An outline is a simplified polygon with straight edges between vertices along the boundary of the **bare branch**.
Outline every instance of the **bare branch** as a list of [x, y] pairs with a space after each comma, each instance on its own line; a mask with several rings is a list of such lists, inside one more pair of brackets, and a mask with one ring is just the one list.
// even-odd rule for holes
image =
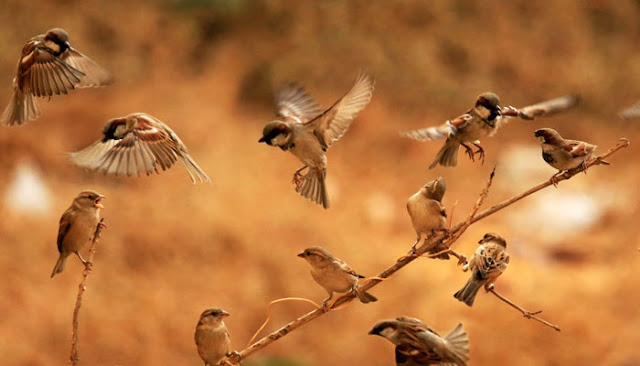
[[91, 245], [88, 260], [82, 275], [83, 277], [79, 287], [76, 303], [73, 314], [72, 331], [72, 336], [71, 349], [69, 361], [70, 365], [75, 366], [79, 363], [78, 345], [79, 337], [78, 339], [79, 312], [82, 302], [82, 297], [86, 289], [86, 282], [91, 269], [93, 260], [100, 237], [102, 229], [106, 227], [104, 223], [104, 218], [101, 219], [96, 228]]
[[[449, 247], [454, 243], [453, 237], [457, 240], [461, 235], [456, 235], [478, 221], [497, 212], [530, 195], [553, 184], [552, 180], [545, 181], [522, 193], [506, 200], [476, 215], [483, 201], [487, 194], [493, 178], [493, 170], [485, 189], [480, 196], [467, 220], [458, 224], [446, 234], [441, 232], [428, 238], [416, 250], [416, 255], [407, 255], [401, 258], [377, 276], [359, 286], [359, 291], [365, 292], [389, 277], [402, 268], [424, 254], [437, 243], [450, 237], [447, 243]], [[324, 309], [320, 308], [307, 313], [266, 336], [229, 359], [232, 364], [237, 364], [243, 359], [274, 342], [301, 326], [326, 313]], [[585, 170], [594, 165], [599, 165], [603, 160], [621, 149], [629, 146], [629, 141], [623, 137], [619, 142], [605, 153], [587, 162]], [[534, 316], [538, 313], [531, 313], [519, 307], [510, 301], [505, 301], [510, 305], [519, 310], [527, 317], [535, 319], [557, 330], [558, 327]], [[330, 310], [352, 301], [356, 294], [348, 293], [339, 297], [331, 306]], [[555, 178], [556, 183], [570, 179], [583, 170], [575, 170], [563, 173]], [[507, 300], [494, 291], [491, 292], [503, 300]]]
[[531, 312], [526, 310], [520, 306], [514, 303], [496, 291], [493, 284], [486, 291], [491, 293], [501, 300], [522, 313], [524, 317], [529, 319], [533, 319], [554, 329], [557, 331], [561, 331], [560, 327], [549, 322], [536, 316], [542, 312], [541, 310], [535, 312]]

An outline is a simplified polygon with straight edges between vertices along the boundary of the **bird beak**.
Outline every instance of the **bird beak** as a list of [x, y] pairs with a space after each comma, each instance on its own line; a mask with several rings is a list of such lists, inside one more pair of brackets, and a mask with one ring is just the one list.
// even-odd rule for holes
[[267, 142], [265, 136], [261, 137], [258, 141], [260, 143], [264, 142], [265, 143]]
[[65, 45], [69, 48], [71, 48], [71, 46], [68, 40], [67, 42], [66, 40]]
[[478, 244], [483, 244], [483, 239], [482, 239], [478, 241]]
[[94, 202], [95, 207], [102, 209], [104, 209], [104, 207], [101, 203], [102, 200], [106, 198], [105, 196], [101, 195], [99, 195], [99, 196]]
[[299, 257], [304, 258], [305, 254], [304, 256], [304, 252], [301, 252], [296, 255]]
[[220, 314], [221, 317], [225, 318], [231, 315], [227, 312], [223, 310], [222, 310]]
[[501, 116], [502, 115], [502, 111], [500, 106], [498, 106], [496, 107], [497, 111], [497, 115]]

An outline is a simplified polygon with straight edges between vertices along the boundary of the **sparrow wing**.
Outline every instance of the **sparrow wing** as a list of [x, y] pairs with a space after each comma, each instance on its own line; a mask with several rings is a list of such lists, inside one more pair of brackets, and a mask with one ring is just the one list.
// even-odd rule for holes
[[303, 123], [308, 121], [321, 114], [322, 110], [314, 100], [307, 94], [303, 88], [295, 84], [290, 84], [278, 91], [275, 98], [276, 110], [276, 115], [284, 121], [289, 122]]
[[509, 255], [503, 250], [501, 246], [495, 245], [487, 245], [482, 248], [479, 258], [478, 259], [477, 266], [483, 278], [493, 278], [498, 276], [506, 270], [509, 259]]
[[61, 54], [60, 57], [63, 61], [77, 70], [81, 71], [85, 75], [80, 78], [80, 83], [76, 84], [76, 87], [81, 88], [98, 87], [110, 84], [113, 80], [112, 75], [106, 70], [100, 66], [93, 60], [71, 47], [69, 47], [66, 51]]
[[597, 146], [582, 141], [572, 140], [564, 140], [565, 146], [562, 148], [574, 157], [579, 157], [586, 156], [592, 154], [596, 147]]
[[572, 94], [545, 101], [519, 109], [518, 116], [521, 118], [530, 120], [540, 116], [545, 116], [565, 111], [577, 105], [580, 100], [580, 96], [576, 94]]
[[363, 278], [365, 277], [357, 273], [349, 266], [345, 262], [338, 258], [334, 258], [334, 261], [339, 268], [345, 272], [351, 275], [355, 276], [359, 278]]
[[332, 106], [323, 113], [305, 124], [310, 130], [311, 128], [325, 150], [334, 142], [340, 139], [347, 130], [355, 117], [371, 100], [374, 87], [374, 81], [373, 77], [365, 73], [361, 73], [350, 90]]
[[438, 126], [421, 129], [402, 132], [399, 134], [403, 137], [409, 138], [420, 141], [437, 140], [454, 135], [461, 129], [468, 125], [470, 121], [474, 118], [469, 112], [466, 113], [446, 122], [445, 124]]
[[67, 64], [60, 59], [41, 47], [35, 47], [31, 53], [22, 58], [20, 67], [24, 70], [21, 76], [22, 83], [34, 96], [43, 97], [64, 94], [73, 89], [79, 84], [84, 73]]
[[57, 238], [57, 247], [59, 252], [62, 252], [62, 246], [64, 238], [68, 232], [71, 227], [72, 220], [75, 215], [72, 209], [68, 208], [63, 214], [60, 219], [59, 226], [59, 230]]
[[636, 118], [640, 116], [640, 102], [620, 112], [619, 115], [621, 118], [626, 119]]

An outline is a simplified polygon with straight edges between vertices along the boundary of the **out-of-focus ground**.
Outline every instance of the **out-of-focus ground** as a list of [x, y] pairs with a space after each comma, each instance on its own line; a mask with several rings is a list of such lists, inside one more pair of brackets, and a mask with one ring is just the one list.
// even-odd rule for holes
[[[80, 356], [82, 365], [200, 365], [192, 334], [201, 310], [218, 305], [233, 314], [227, 320], [234, 348], [241, 350], [265, 317], [267, 303], [279, 297], [299, 296], [321, 301], [326, 293], [310, 278], [308, 265], [294, 255], [307, 246], [322, 245], [363, 274], [374, 276], [407, 252], [415, 237], [404, 203], [424, 183], [441, 174], [449, 186], [443, 202], [456, 223], [467, 216], [495, 163], [498, 169], [486, 208], [547, 178], [555, 171], [543, 162], [533, 130], [552, 126], [566, 137], [594, 142], [602, 152], [626, 136], [633, 145], [610, 158], [611, 166], [598, 168], [534, 195], [470, 227], [454, 248], [470, 256], [484, 232], [499, 232], [509, 241], [510, 266], [496, 285], [501, 293], [563, 328], [558, 333], [520, 315], [490, 295], [480, 294], [471, 309], [451, 297], [468, 277], [453, 263], [420, 258], [372, 291], [381, 301], [365, 306], [357, 302], [302, 327], [246, 360], [246, 365], [392, 365], [392, 344], [366, 333], [377, 320], [403, 315], [417, 316], [444, 335], [461, 321], [470, 335], [472, 365], [640, 365], [640, 254], [637, 144], [640, 120], [620, 121], [616, 112], [640, 99], [640, 4], [636, 1], [388, 1], [312, 2], [282, 1], [216, 1], [110, 2], [1, 0], [0, 7], [0, 107], [8, 102], [19, 51], [26, 40], [55, 26], [66, 28], [74, 46], [115, 73], [117, 81], [108, 88], [76, 91], [41, 103], [43, 117], [25, 126], [0, 129], [0, 274], [4, 277], [0, 289], [0, 365], [64, 365], [69, 355], [72, 312], [82, 267], [73, 257], [62, 275], [49, 279], [57, 254], [55, 242], [59, 217], [79, 191], [90, 187], [106, 195], [106, 224], [80, 315]], [[373, 99], [343, 138], [329, 150], [328, 181], [333, 208], [326, 211], [295, 194], [290, 175], [301, 165], [293, 156], [257, 143], [263, 124], [272, 118], [272, 88], [291, 80], [299, 81], [326, 107], [347, 90], [361, 68], [378, 78]], [[214, 183], [192, 185], [181, 165], [149, 178], [114, 178], [88, 173], [69, 164], [66, 155], [97, 139], [107, 119], [137, 111], [148, 112], [172, 126]], [[571, 92], [582, 93], [582, 105], [564, 115], [528, 122], [514, 121], [483, 143], [488, 155], [484, 165], [473, 163], [460, 153], [458, 168], [426, 170], [442, 143], [403, 140], [396, 131], [438, 124], [467, 110], [481, 91], [498, 92], [504, 105], [520, 106]], [[307, 304], [282, 304], [276, 308], [270, 330], [309, 310]], [[41, 208], [19, 212], [20, 202], [33, 202]]]

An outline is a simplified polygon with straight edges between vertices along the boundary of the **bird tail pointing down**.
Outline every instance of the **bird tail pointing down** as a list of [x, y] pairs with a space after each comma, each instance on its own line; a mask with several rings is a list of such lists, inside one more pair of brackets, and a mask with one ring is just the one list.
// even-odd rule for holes
[[463, 288], [454, 294], [454, 297], [459, 300], [471, 307], [473, 304], [476, 296], [479, 290], [487, 281], [486, 279], [479, 279], [475, 278], [475, 275], [472, 275]]
[[444, 145], [441, 149], [437, 154], [435, 159], [428, 168], [430, 169], [434, 168], [438, 163], [445, 167], [455, 167], [457, 164], [457, 157], [460, 144], [456, 141], [449, 139], [448, 138]]
[[308, 173], [302, 178], [302, 182], [296, 187], [296, 191], [306, 198], [318, 204], [322, 204], [325, 209], [329, 209], [329, 200], [325, 182], [326, 173], [326, 169], [322, 168], [311, 168], [310, 166]]
[[57, 261], [51, 274], [51, 278], [53, 278], [55, 275], [60, 273], [63, 272], [63, 271], [65, 267], [67, 257], [62, 255], [60, 255]]
[[38, 103], [33, 95], [29, 93], [24, 93], [17, 88], [14, 88], [14, 93], [10, 102], [3, 113], [1, 120], [1, 123], [6, 126], [21, 125], [40, 116], [40, 112], [38, 107]]

